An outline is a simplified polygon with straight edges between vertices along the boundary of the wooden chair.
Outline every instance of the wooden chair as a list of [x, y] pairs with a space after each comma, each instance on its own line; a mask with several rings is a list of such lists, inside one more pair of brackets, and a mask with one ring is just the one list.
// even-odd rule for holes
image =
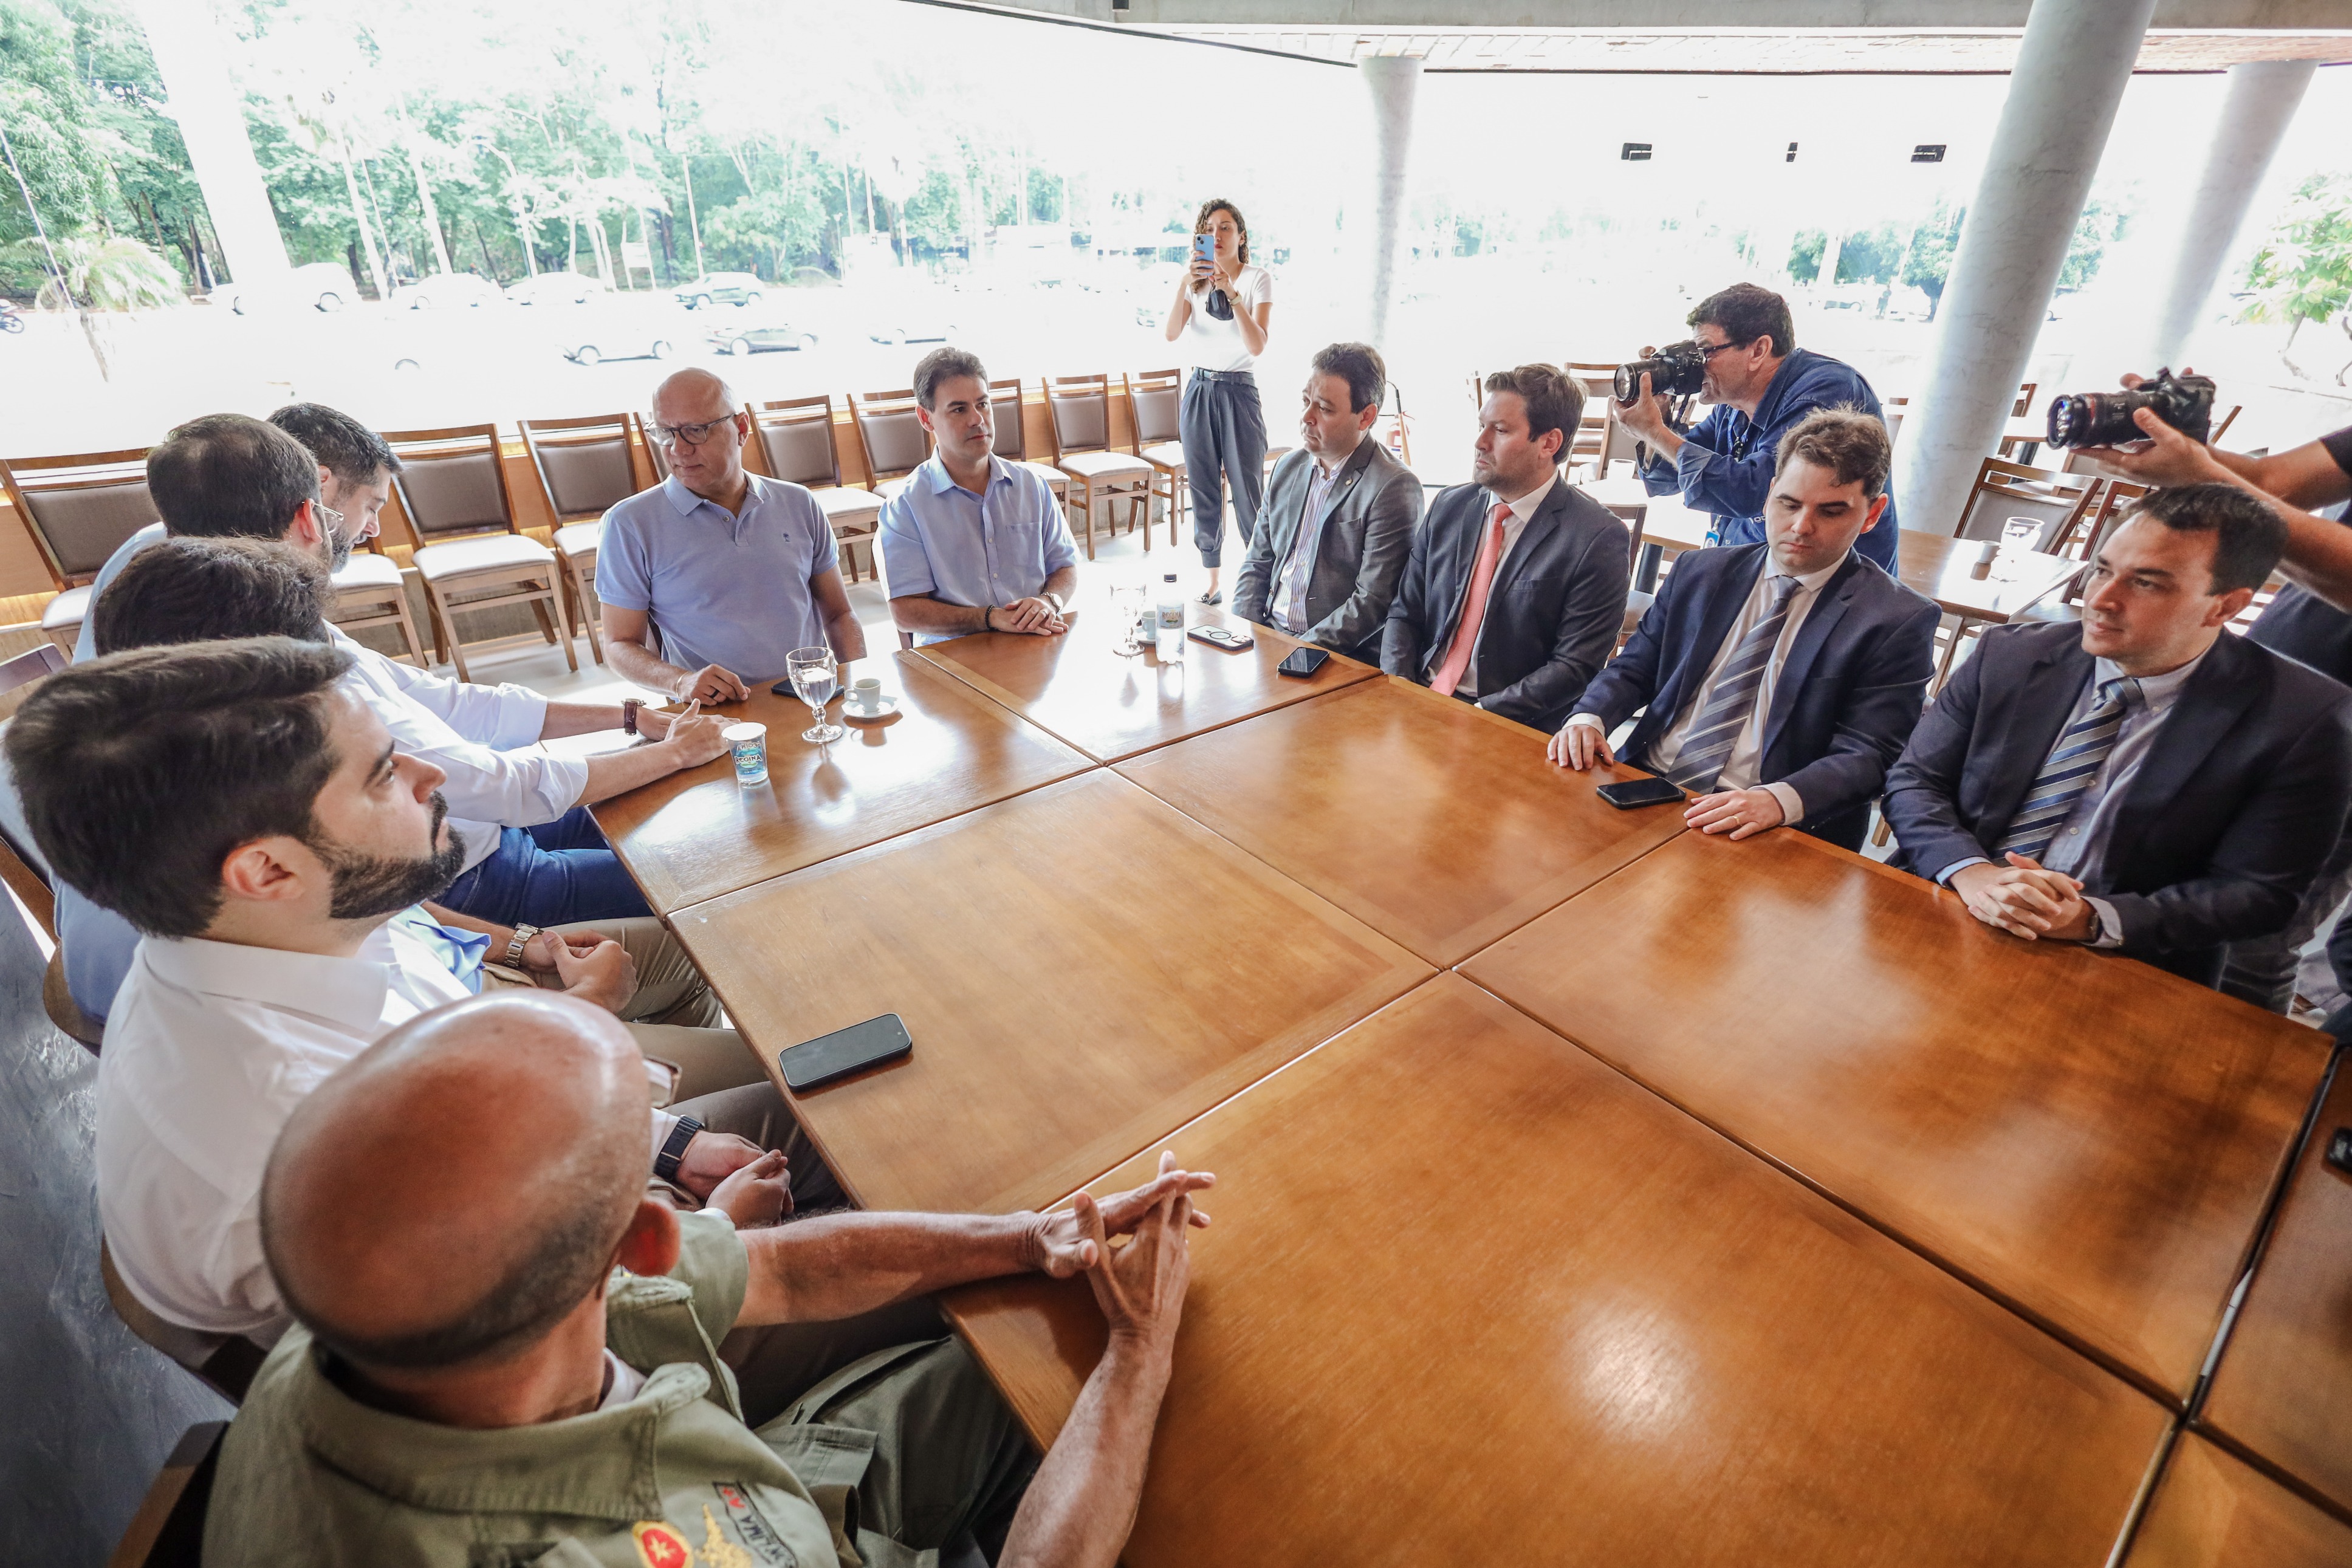
[[642, 490], [633, 455], [639, 426], [636, 415], [627, 413], [598, 416], [517, 422], [556, 524], [551, 539], [564, 594], [589, 642], [593, 661], [603, 664], [599, 611], [593, 583], [604, 515], [615, 504]]
[[401, 640], [402, 653], [395, 656], [411, 658], [419, 667], [429, 667], [430, 661], [409, 608], [404, 574], [395, 560], [382, 552], [372, 539], [362, 549], [355, 549], [343, 568], [333, 574], [332, 582], [337, 597], [332, 622], [347, 632], [378, 625], [394, 631]]
[[418, 542], [413, 561], [425, 586], [437, 655], [452, 660], [461, 680], [471, 680], [456, 616], [512, 605], [529, 605], [547, 643], [561, 644], [572, 669], [578, 669], [554, 552], [523, 533], [513, 507], [495, 424], [387, 433], [384, 439], [404, 463], [394, 476], [394, 493]]
[[1381, 414], [1376, 419], [1372, 434], [1386, 444], [1391, 455], [1401, 464], [1409, 468], [1412, 462], [1410, 439], [1411, 419], [1402, 402], [1401, 391], [1392, 381], [1383, 388]]
[[1116, 500], [1128, 502], [1129, 528], [1136, 527], [1137, 507], [1149, 508], [1154, 469], [1143, 458], [1112, 449], [1110, 433], [1110, 394], [1107, 374], [1096, 374], [1053, 378], [1045, 384], [1056, 465], [1072, 480], [1069, 507], [1083, 514], [1087, 559], [1093, 559], [1097, 506], [1105, 508], [1105, 531], [1116, 532], [1107, 509]]
[[[1570, 465], [1582, 464], [1593, 469], [1596, 477], [1605, 477], [1609, 461], [1607, 452], [1615, 418], [1613, 382], [1616, 366], [1570, 362], [1563, 367], [1569, 376], [1584, 389], [1585, 400], [1578, 429], [1572, 434], [1561, 461]], [[1630, 439], [1623, 455], [1631, 456]]]
[[2013, 419], [2023, 419], [2029, 413], [2039, 384], [2029, 382], [2021, 384], [2020, 392], [2011, 408], [2010, 417]]
[[215, 1421], [194, 1425], [182, 1435], [108, 1561], [108, 1568], [197, 1568], [220, 1447], [228, 1427], [227, 1422]]
[[745, 405], [757, 439], [746, 446], [747, 458], [758, 459], [759, 472], [810, 488], [823, 510], [837, 541], [849, 547], [853, 558], [856, 544], [871, 546], [877, 533], [881, 501], [870, 489], [843, 484], [835, 436], [833, 401], [830, 393]]
[[240, 1403], [268, 1352], [244, 1335], [218, 1333], [187, 1328], [163, 1319], [142, 1302], [123, 1281], [102, 1236], [100, 1259], [101, 1280], [111, 1307], [135, 1335], [210, 1386], [234, 1406]]
[[1907, 414], [1907, 397], [1897, 396], [1881, 400], [1881, 417], [1887, 433], [1890, 451], [1899, 438], [1899, 432]]
[[2038, 532], [2026, 547], [2047, 554], [2053, 545], [2066, 537], [2093, 499], [2098, 482], [2091, 476], [2032, 467], [1997, 458], [1983, 458], [1954, 532], [1956, 538], [2000, 540], [2008, 518], [2029, 516], [2038, 524]]
[[[1181, 437], [1181, 371], [1173, 369], [1122, 375], [1130, 417], [1132, 451], [1151, 466], [1150, 495], [1164, 503], [1171, 549], [1181, 541], [1180, 521], [1189, 511], [1190, 486]], [[1150, 503], [1147, 501], [1144, 529], [1145, 549], [1150, 551], [1151, 539]]]
[[0, 460], [0, 485], [37, 546], [58, 592], [42, 612], [41, 630], [69, 655], [91, 600], [89, 584], [110, 556], [131, 535], [160, 518], [146, 486], [144, 465], [148, 448]]
[[1022, 382], [1016, 379], [989, 382], [993, 416], [995, 455], [1028, 468], [1049, 485], [1058, 503], [1066, 507], [1070, 477], [1059, 468], [1027, 458]]
[[[933, 443], [919, 417], [919, 406], [912, 389], [849, 394], [852, 416], [876, 496], [886, 505], [905, 488], [916, 470], [931, 455]], [[851, 581], [858, 579], [854, 552], [848, 560]], [[876, 551], [869, 546], [869, 565], [879, 579], [878, 561], [871, 559]]]

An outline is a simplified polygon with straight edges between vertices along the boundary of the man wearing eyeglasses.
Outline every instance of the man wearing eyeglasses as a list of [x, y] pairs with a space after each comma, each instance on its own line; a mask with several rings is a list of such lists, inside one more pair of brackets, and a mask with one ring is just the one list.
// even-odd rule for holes
[[[1790, 308], [1781, 295], [1744, 282], [1702, 300], [1685, 319], [1708, 362], [1700, 400], [1715, 406], [1696, 423], [1685, 429], [1675, 423], [1666, 398], [1654, 392], [1645, 374], [1635, 403], [1616, 408], [1618, 420], [1645, 444], [1640, 469], [1647, 492], [1654, 497], [1678, 493], [1685, 506], [1717, 517], [1708, 543], [1732, 546], [1765, 541], [1764, 512], [1781, 436], [1821, 409], [1850, 408], [1883, 419], [1880, 402], [1865, 380], [1853, 368], [1826, 355], [1796, 348]], [[1891, 573], [1896, 569], [1898, 528], [1891, 498], [1878, 522], [1862, 535], [1853, 549]]]
[[596, 576], [612, 666], [632, 683], [683, 699], [724, 703], [743, 700], [757, 686], [786, 677], [788, 656], [797, 649], [828, 644], [843, 665], [865, 654], [864, 634], [845, 595], [830, 525], [812, 493], [801, 486], [746, 472], [740, 455], [751, 427], [726, 382], [705, 370], [686, 370], [668, 377], [656, 391], [649, 430], [670, 470], [663, 485], [619, 502], [605, 514]]

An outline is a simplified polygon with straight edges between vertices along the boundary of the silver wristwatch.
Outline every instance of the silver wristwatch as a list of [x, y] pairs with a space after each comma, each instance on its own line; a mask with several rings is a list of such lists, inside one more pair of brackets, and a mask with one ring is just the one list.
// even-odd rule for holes
[[502, 961], [509, 967], [521, 967], [524, 948], [530, 939], [540, 934], [542, 928], [526, 924], [519, 924], [513, 927]]

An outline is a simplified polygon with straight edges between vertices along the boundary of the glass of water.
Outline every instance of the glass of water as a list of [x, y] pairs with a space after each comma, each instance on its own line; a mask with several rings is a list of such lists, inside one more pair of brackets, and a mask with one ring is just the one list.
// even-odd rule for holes
[[1142, 650], [1138, 637], [1145, 608], [1144, 591], [1140, 585], [1128, 584], [1113, 587], [1110, 596], [1114, 624], [1119, 627], [1122, 636], [1115, 651], [1124, 657], [1139, 656]]
[[824, 744], [842, 738], [846, 732], [840, 727], [827, 723], [824, 707], [836, 690], [838, 680], [837, 663], [829, 647], [809, 647], [793, 651], [788, 656], [787, 672], [795, 693], [811, 707], [814, 723], [800, 737], [806, 741]]

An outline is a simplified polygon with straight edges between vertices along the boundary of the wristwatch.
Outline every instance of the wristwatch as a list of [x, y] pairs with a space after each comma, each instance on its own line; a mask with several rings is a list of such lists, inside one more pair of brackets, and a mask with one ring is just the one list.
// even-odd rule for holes
[[1056, 615], [1063, 613], [1066, 608], [1065, 602], [1061, 596], [1049, 591], [1041, 592], [1042, 597], [1052, 605]]
[[639, 727], [639, 714], [644, 705], [642, 699], [629, 698], [622, 702], [622, 727], [624, 733], [633, 737], [642, 734]]
[[508, 967], [521, 967], [524, 949], [529, 940], [540, 933], [542, 928], [526, 924], [520, 924], [513, 927], [502, 961]]
[[676, 1182], [683, 1156], [693, 1137], [706, 1127], [697, 1117], [680, 1116], [654, 1163], [654, 1176], [664, 1182]]

